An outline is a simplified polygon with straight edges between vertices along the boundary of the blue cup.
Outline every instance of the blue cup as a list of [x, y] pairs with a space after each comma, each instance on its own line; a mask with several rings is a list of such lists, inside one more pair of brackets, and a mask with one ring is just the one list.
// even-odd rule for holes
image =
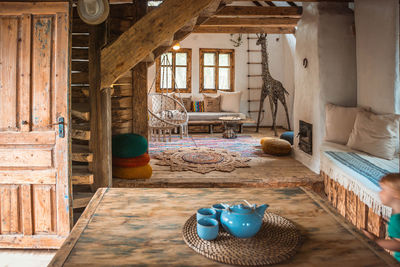
[[212, 207], [217, 213], [216, 218], [219, 222], [220, 220], [220, 218], [222, 211], [226, 209], [223, 205], [219, 203], [220, 204], [216, 204], [212, 205]]
[[217, 213], [214, 209], [210, 208], [201, 208], [197, 210], [197, 214], [196, 215], [197, 221], [203, 218], [211, 218], [216, 219]]
[[217, 238], [219, 229], [219, 224], [217, 220], [216, 219], [204, 217], [197, 221], [197, 231], [198, 235], [201, 239], [208, 240], [213, 240]]

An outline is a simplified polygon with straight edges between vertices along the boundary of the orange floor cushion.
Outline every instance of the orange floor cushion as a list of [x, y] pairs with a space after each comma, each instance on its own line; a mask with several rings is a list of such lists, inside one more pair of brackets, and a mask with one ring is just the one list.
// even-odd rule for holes
[[274, 138], [266, 138], [262, 143], [262, 148], [264, 152], [264, 153], [279, 156], [288, 155], [291, 151], [291, 144], [287, 141], [282, 139]]
[[144, 165], [146, 166], [136, 167], [123, 167], [113, 166], [113, 177], [125, 179], [149, 179], [152, 175], [152, 167], [148, 164]]
[[275, 139], [272, 137], [264, 137], [262, 138], [261, 138], [260, 143], [262, 146], [265, 140]]
[[144, 166], [149, 163], [150, 159], [150, 157], [148, 153], [146, 153], [142, 155], [137, 157], [129, 158], [123, 158], [113, 157], [112, 162], [113, 165], [119, 167], [137, 167]]

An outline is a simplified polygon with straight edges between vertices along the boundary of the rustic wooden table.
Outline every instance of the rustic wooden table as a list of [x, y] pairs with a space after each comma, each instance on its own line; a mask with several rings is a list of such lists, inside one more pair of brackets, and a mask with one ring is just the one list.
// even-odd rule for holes
[[112, 189], [99, 189], [68, 238], [53, 259], [49, 266], [131, 266], [139, 265], [174, 266], [210, 266], [221, 265], [196, 253], [185, 244], [182, 238], [182, 227], [187, 219], [200, 207], [205, 207], [225, 201], [246, 199], [254, 203], [266, 203], [270, 205], [269, 211], [279, 214], [293, 221], [301, 231], [304, 241], [298, 253], [290, 260], [277, 266], [397, 266], [397, 262], [391, 256], [361, 235], [357, 229], [345, 222], [337, 212], [330, 208], [328, 203], [312, 192], [302, 188], [272, 189], [241, 188], [181, 189], [164, 188], [160, 189]]

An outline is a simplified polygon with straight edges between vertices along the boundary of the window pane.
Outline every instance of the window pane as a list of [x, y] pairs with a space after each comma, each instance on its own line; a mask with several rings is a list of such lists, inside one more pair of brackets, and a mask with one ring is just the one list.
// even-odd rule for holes
[[204, 89], [215, 89], [215, 68], [213, 67], [205, 67], [204, 70]]
[[230, 66], [230, 61], [229, 63], [230, 59], [229, 54], [219, 54], [219, 66]]
[[230, 69], [228, 68], [219, 68], [219, 89], [226, 90], [230, 89]]
[[215, 64], [215, 53], [204, 53], [204, 65], [209, 66], [214, 66]]
[[172, 75], [171, 68], [169, 67], [161, 67], [161, 76], [160, 78], [161, 82], [160, 87], [163, 88], [173, 88], [171, 87], [172, 83]]
[[185, 67], [176, 67], [176, 71], [175, 78], [176, 88], [183, 89], [187, 88], [186, 83], [186, 78], [187, 68]]
[[187, 64], [187, 54], [185, 53], [176, 53], [176, 65], [186, 66]]
[[172, 53], [164, 53], [166, 54], [162, 54], [161, 59], [161, 65], [172, 65]]

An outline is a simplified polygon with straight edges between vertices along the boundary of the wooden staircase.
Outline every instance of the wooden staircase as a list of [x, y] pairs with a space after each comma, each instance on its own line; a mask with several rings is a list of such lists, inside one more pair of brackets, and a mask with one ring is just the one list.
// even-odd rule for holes
[[91, 164], [95, 155], [89, 149], [91, 133], [90, 128], [90, 117], [89, 86], [88, 63], [89, 31], [88, 25], [83, 22], [77, 14], [75, 7], [74, 12], [72, 32], [72, 58], [71, 69], [72, 73], [71, 78], [71, 96], [72, 101], [71, 106], [72, 127], [71, 131], [72, 141], [72, 174], [73, 196], [73, 209], [85, 207], [90, 200], [93, 194], [92, 187], [94, 180], [94, 176], [91, 170]]

